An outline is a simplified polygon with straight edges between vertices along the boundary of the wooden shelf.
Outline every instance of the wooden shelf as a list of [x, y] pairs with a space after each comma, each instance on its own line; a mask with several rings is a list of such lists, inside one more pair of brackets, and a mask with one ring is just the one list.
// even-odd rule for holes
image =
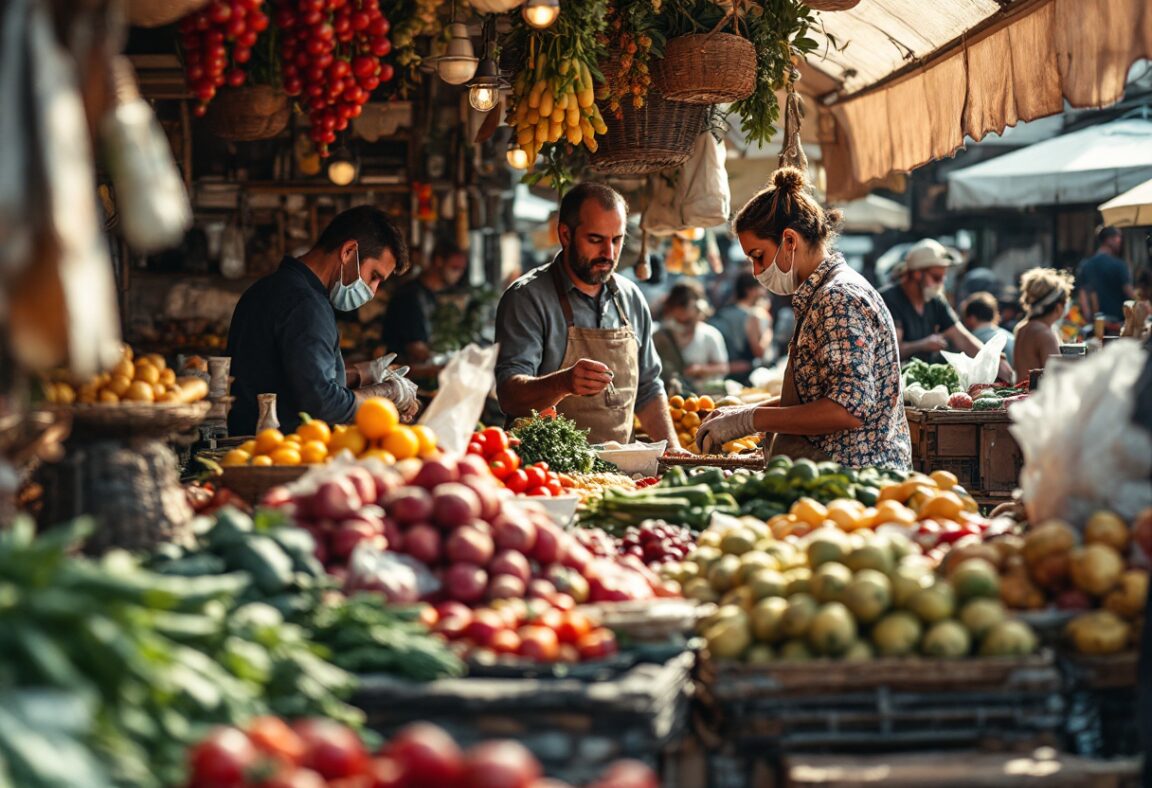
[[410, 192], [409, 184], [355, 184], [347, 186], [340, 186], [318, 182], [290, 183], [275, 181], [255, 181], [251, 182], [236, 184], [239, 189], [243, 191], [277, 195], [324, 194], [354, 194], [375, 193], [396, 194]]

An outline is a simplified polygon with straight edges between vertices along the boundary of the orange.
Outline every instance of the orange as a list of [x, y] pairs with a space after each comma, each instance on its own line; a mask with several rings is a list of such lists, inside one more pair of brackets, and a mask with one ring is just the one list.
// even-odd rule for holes
[[679, 422], [684, 418], [685, 412], [682, 408], [670, 408], [670, 416], [674, 422]]
[[236, 448], [237, 449], [250, 455], [254, 454], [256, 442], [250, 439], [238, 445]]
[[297, 429], [297, 433], [305, 443], [313, 441], [318, 441], [326, 445], [331, 439], [331, 430], [326, 422], [305, 417], [302, 423]]
[[135, 363], [134, 370], [134, 379], [145, 382], [149, 384], [155, 384], [159, 382], [160, 374], [159, 370], [146, 360], [143, 359]]
[[251, 465], [256, 466], [273, 466], [273, 461], [271, 457], [267, 455], [259, 455], [252, 458]]
[[356, 425], [367, 439], [382, 438], [388, 435], [398, 425], [400, 420], [398, 411], [393, 401], [380, 397], [372, 397], [364, 401], [358, 409], [355, 417]]
[[684, 400], [683, 409], [688, 412], [696, 412], [699, 408], [699, 400], [695, 397], [690, 397]]
[[698, 409], [702, 411], [706, 410], [710, 411], [716, 408], [714, 401], [710, 396], [704, 395], [699, 398], [698, 403]]
[[428, 457], [438, 450], [438, 440], [432, 429], [424, 425], [414, 425], [410, 428], [415, 434], [419, 443], [418, 455], [422, 458]]
[[120, 400], [117, 394], [113, 391], [109, 389], [101, 389], [98, 395], [98, 402], [105, 404], [117, 404]]
[[691, 429], [699, 427], [701, 423], [701, 419], [699, 413], [696, 411], [690, 411], [685, 413], [685, 414], [681, 421], [682, 426], [686, 428]]
[[274, 450], [269, 456], [274, 465], [297, 465], [301, 464], [302, 459], [300, 451], [293, 447], [285, 445]]
[[261, 431], [255, 437], [255, 453], [259, 455], [268, 454], [282, 444], [286, 438], [278, 429], [270, 428]]
[[683, 397], [679, 395], [673, 395], [668, 401], [670, 408], [675, 409], [682, 409], [684, 405], [685, 401]]
[[224, 467], [247, 465], [251, 457], [249, 453], [238, 448], [229, 451], [220, 462]]
[[395, 456], [398, 461], [417, 457], [420, 450], [420, 439], [410, 426], [398, 426], [382, 440], [382, 449]]
[[162, 368], [159, 373], [159, 382], [167, 386], [173, 386], [176, 382], [175, 372], [169, 368]]
[[792, 506], [791, 511], [799, 520], [813, 527], [819, 527], [828, 517], [828, 510], [823, 504], [811, 498], [806, 497], [802, 497]]
[[[130, 401], [143, 402], [153, 402], [155, 398], [154, 391], [152, 385], [142, 381], [134, 381], [129, 387], [123, 398]], [[84, 401], [82, 395], [80, 401]]]
[[304, 442], [299, 434], [293, 433], [285, 436], [284, 441], [285, 444], [293, 444], [299, 447]]
[[882, 500], [877, 504], [874, 524], [894, 523], [910, 525], [916, 522], [917, 518], [916, 513], [898, 501], [893, 499]]
[[364, 452], [367, 444], [364, 436], [356, 426], [339, 425], [333, 431], [328, 447], [330, 455], [334, 455], [345, 449], [351, 452], [354, 456], [358, 456]]
[[949, 491], [940, 493], [926, 500], [922, 505], [919, 511], [920, 518], [945, 518], [957, 521], [964, 510], [964, 503], [957, 494]]
[[952, 490], [959, 482], [957, 476], [949, 471], [938, 470], [932, 472], [930, 476], [942, 490]]
[[396, 457], [383, 449], [373, 448], [363, 453], [359, 459], [376, 459], [387, 465], [395, 464]]
[[306, 442], [301, 446], [300, 451], [301, 461], [306, 464], [318, 464], [326, 461], [328, 453], [328, 448], [324, 443], [318, 440], [311, 440]]

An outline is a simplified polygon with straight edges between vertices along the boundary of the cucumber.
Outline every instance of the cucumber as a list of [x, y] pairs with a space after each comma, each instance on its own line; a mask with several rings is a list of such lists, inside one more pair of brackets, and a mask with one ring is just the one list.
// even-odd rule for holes
[[276, 594], [288, 588], [293, 582], [293, 560], [285, 550], [271, 537], [260, 535], [248, 536], [246, 541], [234, 544], [226, 551], [226, 559], [230, 568], [248, 572], [257, 588], [265, 594]]

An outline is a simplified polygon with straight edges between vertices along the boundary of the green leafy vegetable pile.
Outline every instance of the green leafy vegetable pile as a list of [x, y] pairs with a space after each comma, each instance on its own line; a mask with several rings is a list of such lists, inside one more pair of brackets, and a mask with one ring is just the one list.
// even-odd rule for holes
[[913, 384], [918, 384], [927, 390], [939, 385], [946, 385], [951, 393], [962, 391], [957, 370], [949, 364], [930, 364], [918, 358], [914, 358], [904, 367], [902, 375], [904, 386], [907, 387]]
[[540, 462], [547, 462], [550, 469], [559, 473], [585, 473], [615, 470], [614, 466], [600, 462], [595, 452], [590, 446], [587, 439], [589, 431], [580, 429], [575, 422], [561, 415], [545, 417], [533, 411], [532, 417], [519, 420], [510, 432], [522, 442], [517, 449], [525, 466]]

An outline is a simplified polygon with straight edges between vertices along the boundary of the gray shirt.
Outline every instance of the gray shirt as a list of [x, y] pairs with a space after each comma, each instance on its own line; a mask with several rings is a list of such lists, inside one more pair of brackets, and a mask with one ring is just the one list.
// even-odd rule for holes
[[[501, 297], [496, 315], [496, 338], [500, 347], [495, 373], [498, 386], [516, 375], [541, 376], [560, 370], [567, 346], [567, 326], [555, 289], [551, 268], [561, 264], [558, 257], [551, 263], [532, 270], [515, 281]], [[613, 276], [612, 281], [618, 289], [620, 300], [639, 345], [639, 370], [636, 409], [642, 408], [647, 402], [664, 393], [661, 364], [652, 342], [652, 319], [648, 305], [637, 285], [621, 276]], [[564, 279], [576, 326], [586, 328], [619, 328], [623, 323], [608, 286], [603, 287], [596, 299], [580, 292], [564, 273]]]

